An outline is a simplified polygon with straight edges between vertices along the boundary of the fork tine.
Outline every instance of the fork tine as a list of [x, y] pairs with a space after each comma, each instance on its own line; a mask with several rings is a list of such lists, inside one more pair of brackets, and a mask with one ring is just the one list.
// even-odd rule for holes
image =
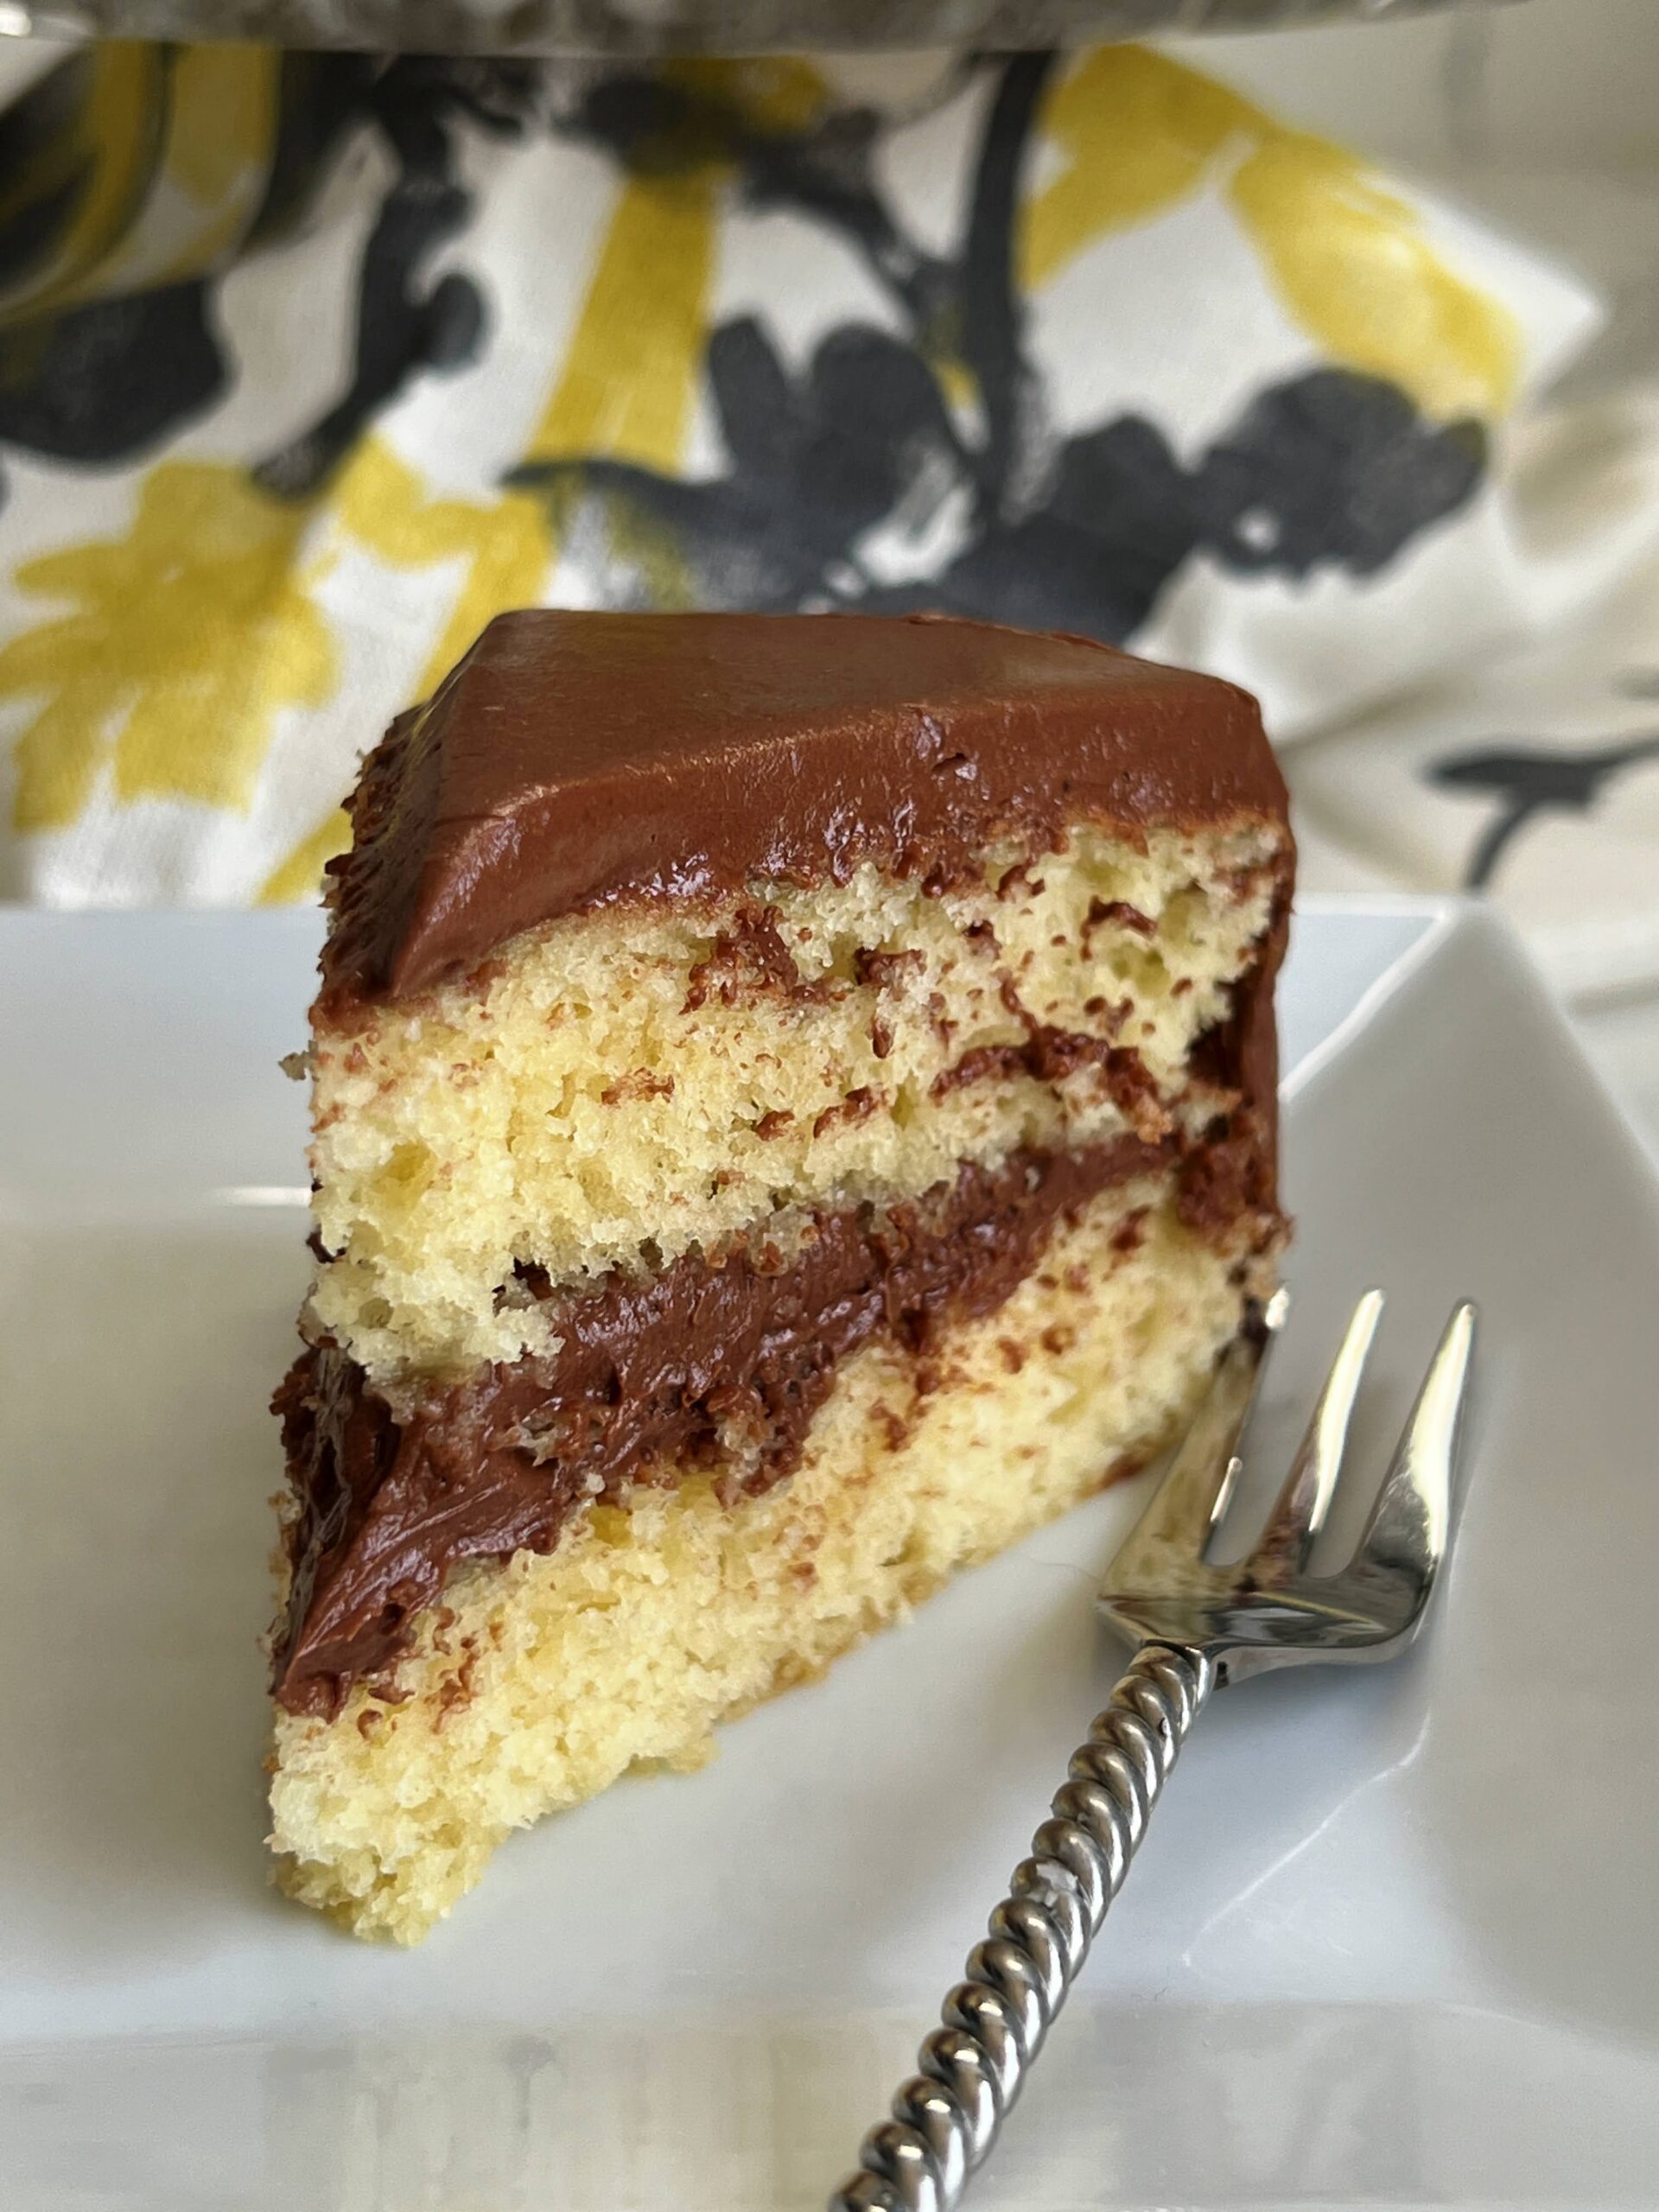
[[1449, 1522], [1451, 1492], [1475, 1336], [1477, 1307], [1465, 1300], [1453, 1308], [1367, 1522], [1352, 1564], [1356, 1569], [1404, 1570], [1422, 1583], [1422, 1596], [1445, 1554]]
[[1219, 1357], [1211, 1389], [1164, 1477], [1114, 1562], [1115, 1572], [1130, 1554], [1139, 1554], [1143, 1547], [1179, 1551], [1196, 1561], [1224, 1511], [1238, 1474], [1237, 1446], [1251, 1410], [1262, 1372], [1288, 1310], [1288, 1294], [1281, 1287], [1268, 1300], [1258, 1328], [1242, 1330]]
[[1355, 1308], [1303, 1438], [1252, 1556], [1252, 1567], [1265, 1580], [1297, 1573], [1305, 1566], [1326, 1516], [1340, 1471], [1355, 1402], [1384, 1302], [1382, 1292], [1372, 1287], [1363, 1295]]

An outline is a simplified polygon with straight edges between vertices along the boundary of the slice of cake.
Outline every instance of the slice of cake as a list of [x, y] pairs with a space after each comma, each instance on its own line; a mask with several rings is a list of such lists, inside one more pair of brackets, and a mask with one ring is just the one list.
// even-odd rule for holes
[[1270, 1284], [1277, 1244], [1273, 979], [1284, 941], [1293, 862], [1284, 787], [1251, 700], [1236, 689], [1075, 640], [938, 620], [524, 613], [495, 621], [430, 703], [398, 721], [363, 770], [312, 1022], [315, 1274], [300, 1357], [278, 1395], [289, 1471], [285, 1611], [274, 1637], [273, 1842], [285, 1888], [362, 1933], [417, 1940], [469, 1885], [509, 1831], [603, 1789], [633, 1764], [697, 1765], [718, 1721], [803, 1680], [938, 1586], [1160, 1451], [1190, 1415], [1217, 1352]]

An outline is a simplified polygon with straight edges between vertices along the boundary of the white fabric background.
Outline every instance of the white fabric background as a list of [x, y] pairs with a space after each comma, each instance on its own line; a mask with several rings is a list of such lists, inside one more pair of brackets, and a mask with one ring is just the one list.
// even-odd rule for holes
[[[1659, 10], [1650, 0], [1524, 0], [1522, 5], [1386, 25], [1179, 43], [1177, 49], [1277, 104], [1280, 111], [1365, 149], [1499, 228], [1542, 247], [1593, 287], [1605, 310], [1602, 332], [1555, 389], [1557, 419], [1539, 435], [1586, 461], [1567, 469], [1563, 512], [1620, 500], [1621, 449], [1645, 473], [1659, 424]], [[1597, 579], [1582, 607], [1541, 622], [1536, 637], [1484, 656], [1442, 690], [1429, 689], [1291, 756], [1307, 888], [1354, 891], [1432, 887], [1444, 881], [1455, 818], [1399, 803], [1415, 756], [1495, 734], [1599, 746], [1613, 735], [1659, 728], [1659, 702], [1621, 695], [1618, 682], [1659, 665], [1659, 563], [1649, 556]], [[1516, 850], [1497, 893], [1573, 1004], [1580, 1035], [1650, 1150], [1659, 1159], [1659, 987], [1655, 981], [1654, 915], [1659, 906], [1659, 767], [1649, 766], [1615, 785], [1618, 803], [1584, 818], [1561, 815]]]

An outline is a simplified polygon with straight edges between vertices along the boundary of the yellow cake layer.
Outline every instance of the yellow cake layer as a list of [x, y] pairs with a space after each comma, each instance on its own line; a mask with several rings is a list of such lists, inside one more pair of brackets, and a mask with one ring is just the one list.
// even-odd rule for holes
[[[787, 1236], [794, 1209], [916, 1196], [969, 1160], [994, 1163], [1019, 1144], [1054, 1149], [1211, 1107], [1183, 1098], [1192, 1040], [1222, 1017], [1268, 918], [1280, 832], [1257, 828], [1195, 838], [1154, 833], [1143, 853], [1086, 828], [1019, 874], [1012, 849], [986, 855], [982, 884], [937, 896], [865, 868], [847, 886], [765, 892], [763, 944], [741, 938], [733, 906], [569, 916], [517, 938], [473, 980], [318, 1031], [314, 1045], [315, 1216], [328, 1259], [314, 1286], [313, 1318], [383, 1383], [547, 1349], [543, 1310], [513, 1290], [515, 1263], [536, 1263], [556, 1287], [620, 1266], [652, 1266], [760, 1224]], [[1089, 1065], [1053, 1082], [1005, 1067], [952, 1087], [939, 1079], [971, 1053], [1025, 1043], [1033, 1023], [1133, 1048], [1155, 1089], [1127, 1106]]]
[[[706, 1476], [638, 1493], [632, 1509], [590, 1508], [551, 1553], [464, 1568], [425, 1614], [394, 1686], [407, 1700], [387, 1705], [359, 1684], [333, 1721], [278, 1713], [271, 1802], [282, 1886], [364, 1936], [417, 1942], [471, 1885], [510, 1831], [597, 1793], [636, 1764], [692, 1769], [711, 1756], [715, 1724], [818, 1672], [841, 1652], [907, 1611], [957, 1568], [987, 1558], [1166, 1446], [1191, 1414], [1217, 1351], [1237, 1326], [1246, 1295], [1264, 1291], [1270, 1262], [1230, 1259], [1179, 1225], [1162, 1182], [1105, 1192], [1052, 1240], [1038, 1268], [995, 1314], [954, 1331], [925, 1379], [910, 1354], [878, 1341], [848, 1361], [813, 1424], [799, 1471], [762, 1498], [722, 1506]], [[1127, 1214], [1149, 1207], [1140, 1243], [1118, 1236]]]

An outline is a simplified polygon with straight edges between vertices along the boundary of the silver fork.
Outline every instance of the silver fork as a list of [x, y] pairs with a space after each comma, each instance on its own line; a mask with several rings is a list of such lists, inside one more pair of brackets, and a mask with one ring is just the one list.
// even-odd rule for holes
[[1383, 1304], [1376, 1289], [1362, 1297], [1260, 1539], [1243, 1562], [1217, 1565], [1211, 1557], [1238, 1483], [1241, 1441], [1266, 1355], [1287, 1312], [1283, 1290], [1221, 1356], [1211, 1392], [1166, 1476], [1108, 1571], [1097, 1601], [1105, 1618], [1140, 1649], [1070, 1764], [1070, 1774], [966, 1967], [918, 2054], [918, 2069], [860, 2147], [860, 2168], [830, 2199], [830, 2212], [951, 2212], [991, 2148], [1121, 1884], [1187, 1732], [1214, 1689], [1275, 1666], [1380, 1661], [1396, 1656], [1418, 1633], [1448, 1544], [1452, 1485], [1474, 1337], [1475, 1307], [1466, 1300], [1453, 1310], [1351, 1560], [1337, 1573], [1311, 1574], [1308, 1560], [1333, 1499], [1357, 1392]]

